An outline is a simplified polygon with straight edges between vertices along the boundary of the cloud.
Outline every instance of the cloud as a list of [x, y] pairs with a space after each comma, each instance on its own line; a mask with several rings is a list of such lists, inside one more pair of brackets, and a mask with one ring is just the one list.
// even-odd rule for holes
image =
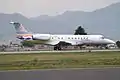
[[100, 8], [104, 7], [113, 3], [120, 2], [120, 0], [0, 0], [0, 12], [7, 13], [13, 13], [15, 12], [22, 13], [22, 14], [30, 17], [31, 16], [36, 16], [44, 14], [53, 15], [57, 15], [55, 14], [59, 13], [69, 10], [75, 10], [90, 11]]

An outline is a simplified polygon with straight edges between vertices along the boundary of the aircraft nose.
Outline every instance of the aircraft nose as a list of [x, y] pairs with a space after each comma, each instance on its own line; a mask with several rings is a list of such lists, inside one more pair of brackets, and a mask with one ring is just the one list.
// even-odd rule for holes
[[106, 39], [107, 42], [111, 44], [116, 44], [116, 42], [112, 40], [108, 39]]

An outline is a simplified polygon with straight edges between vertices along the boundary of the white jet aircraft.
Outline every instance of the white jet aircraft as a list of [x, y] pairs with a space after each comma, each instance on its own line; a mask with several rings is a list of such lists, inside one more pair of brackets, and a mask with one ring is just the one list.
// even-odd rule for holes
[[74, 46], [77, 45], [75, 46], [80, 45], [78, 46], [83, 45], [87, 44], [85, 45], [93, 44], [100, 45], [104, 45], [106, 46], [108, 44], [114, 44], [116, 43], [112, 40], [106, 38], [102, 35], [58, 35], [46, 34], [32, 33], [27, 31], [22, 25], [23, 24], [21, 24], [17, 22], [10, 22], [10, 24], [13, 24], [16, 30], [17, 36], [18, 39], [25, 40], [39, 40], [41, 44], [53, 45], [54, 46], [54, 50], [61, 50], [62, 46], [65, 45], [65, 46], [68, 45], [72, 45]]

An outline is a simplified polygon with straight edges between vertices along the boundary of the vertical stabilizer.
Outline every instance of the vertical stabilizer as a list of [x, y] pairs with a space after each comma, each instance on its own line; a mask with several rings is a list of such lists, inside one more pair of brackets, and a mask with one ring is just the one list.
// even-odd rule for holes
[[27, 34], [28, 32], [23, 26], [23, 25], [17, 22], [10, 22], [10, 24], [13, 24], [15, 28], [17, 34]]

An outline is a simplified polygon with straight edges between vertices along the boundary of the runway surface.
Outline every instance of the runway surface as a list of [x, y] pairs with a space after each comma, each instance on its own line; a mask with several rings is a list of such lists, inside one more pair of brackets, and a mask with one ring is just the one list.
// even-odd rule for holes
[[110, 68], [112, 69], [108, 68], [110, 69], [72, 69], [56, 70], [41, 70], [25, 71], [1, 71], [0, 74], [0, 80], [120, 80], [120, 68]]
[[[0, 52], [0, 54], [13, 54], [18, 53], [16, 54], [29, 53], [61, 53], [70, 52], [68, 53], [73, 52], [89, 52], [89, 50], [68, 50], [66, 51], [25, 51], [13, 52]], [[120, 49], [114, 49], [112, 50], [91, 50], [91, 52], [104, 52], [109, 51], [107, 52], [112, 51], [120, 51]]]

